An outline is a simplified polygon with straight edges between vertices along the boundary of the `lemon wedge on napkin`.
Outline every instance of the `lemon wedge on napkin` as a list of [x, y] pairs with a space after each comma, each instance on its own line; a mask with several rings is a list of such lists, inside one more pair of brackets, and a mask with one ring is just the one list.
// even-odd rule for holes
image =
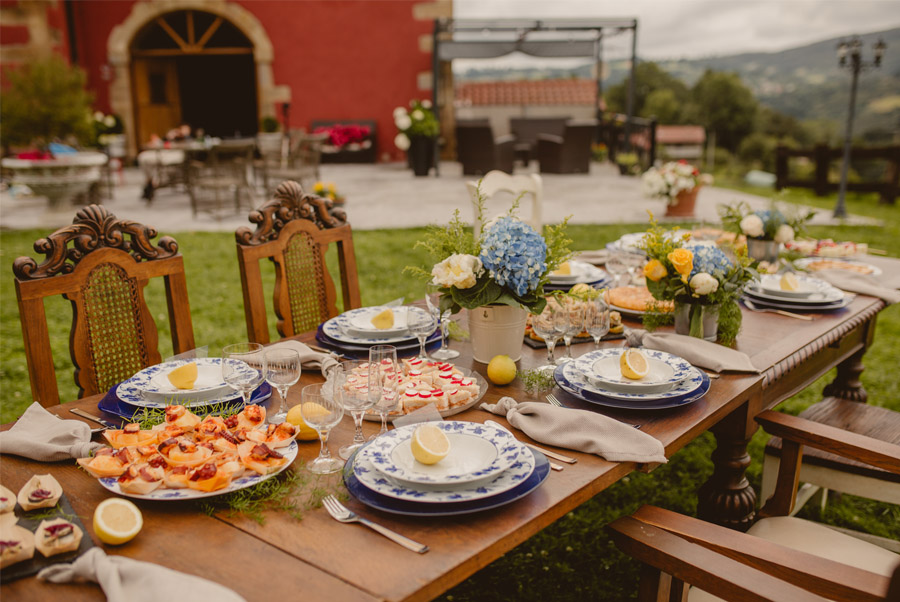
[[632, 380], [637, 380], [641, 379], [647, 375], [649, 371], [649, 365], [646, 356], [638, 349], [628, 348], [620, 355], [620, 368], [623, 376]]
[[382, 311], [372, 318], [371, 323], [376, 329], [385, 330], [392, 328], [394, 325], [394, 314], [392, 308], [387, 308]]
[[198, 377], [198, 368], [195, 362], [191, 362], [175, 369], [168, 373], [168, 378], [171, 384], [177, 388], [187, 390], [192, 389]]
[[450, 450], [450, 442], [442, 430], [435, 426], [430, 424], [425, 424], [418, 427], [413, 434], [411, 441], [411, 451], [414, 458], [419, 462], [423, 464], [430, 465], [435, 464], [447, 456]]

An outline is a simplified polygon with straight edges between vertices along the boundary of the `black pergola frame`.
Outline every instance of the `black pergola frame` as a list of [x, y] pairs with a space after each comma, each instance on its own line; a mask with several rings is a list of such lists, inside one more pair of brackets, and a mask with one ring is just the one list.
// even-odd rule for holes
[[[519, 19], [444, 19], [434, 20], [432, 55], [432, 96], [435, 107], [435, 115], [440, 123], [440, 61], [445, 60], [452, 62], [455, 53], [446, 49], [456, 46], [468, 48], [466, 58], [493, 58], [519, 51], [533, 56], [558, 58], [589, 57], [596, 61], [596, 97], [595, 108], [599, 120], [600, 116], [599, 100], [602, 96], [602, 42], [605, 35], [617, 35], [628, 31], [632, 31], [632, 39], [629, 84], [626, 103], [625, 142], [629, 144], [635, 92], [635, 77], [638, 22], [636, 18], [620, 19], [543, 19], [539, 20]], [[434, 159], [435, 175], [439, 175], [439, 143], [435, 139]], [[540, 49], [547, 51], [547, 55], [533, 54]], [[528, 39], [531, 34], [538, 34], [537, 39]], [[582, 34], [581, 39], [576, 39], [575, 34]], [[589, 54], [585, 51], [589, 45], [591, 50]]]

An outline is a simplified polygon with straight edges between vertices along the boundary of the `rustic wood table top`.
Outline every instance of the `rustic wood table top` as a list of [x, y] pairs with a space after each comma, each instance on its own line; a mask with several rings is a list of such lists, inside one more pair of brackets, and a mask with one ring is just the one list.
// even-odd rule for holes
[[[427, 554], [414, 554], [362, 526], [337, 523], [323, 508], [307, 511], [299, 521], [283, 513], [269, 512], [264, 526], [242, 515], [207, 516], [190, 503], [137, 501], [144, 515], [144, 529], [134, 541], [119, 547], [102, 545], [108, 552], [152, 562], [215, 580], [249, 599], [429, 600], [449, 589], [635, 469], [634, 463], [610, 463], [596, 456], [549, 447], [579, 459], [560, 472], [552, 471], [545, 483], [529, 495], [507, 506], [470, 515], [442, 518], [418, 518], [393, 515], [372, 510], [351, 498], [347, 505], [360, 514], [431, 547]], [[873, 337], [875, 316], [885, 305], [879, 300], [859, 295], [845, 310], [814, 315], [814, 320], [807, 322], [773, 314], [744, 311], [744, 324], [737, 347], [765, 370], [760, 374], [726, 374], [712, 381], [708, 395], [690, 405], [659, 411], [617, 410], [596, 406], [591, 409], [635, 425], [664, 443], [667, 458], [710, 428], [718, 438], [714, 475], [701, 489], [701, 512], [740, 529], [752, 517], [756, 497], [742, 473], [749, 462], [745, 446], [756, 427], [751, 418], [765, 407], [771, 407], [838, 365], [835, 390], [859, 396], [860, 357]], [[0, 481], [15, 492], [34, 474], [54, 474], [96, 543], [91, 526], [94, 507], [110, 494], [71, 461], [43, 464], [8, 455], [2, 457]], [[10, 600], [102, 600], [102, 591], [95, 585], [49, 585], [29, 577], [2, 586], [3, 597]], [[504, 387], [491, 386], [482, 401], [491, 403], [508, 394], [521, 401], [531, 400], [518, 381]], [[78, 419], [68, 410], [77, 407], [97, 413], [97, 395], [50, 408], [66, 419]], [[352, 439], [352, 421], [347, 417], [333, 432], [328, 443], [333, 452]], [[468, 343], [451, 342], [462, 354], [454, 363], [486, 374], [486, 365], [472, 361]], [[542, 365], [547, 351], [523, 347], [520, 371]], [[505, 425], [505, 420], [474, 407], [452, 419], [479, 422], [492, 418]], [[318, 453], [317, 442], [300, 444], [299, 457], [310, 461]], [[313, 371], [305, 372], [290, 397], [299, 397], [300, 385], [323, 380]], [[378, 422], [364, 422], [365, 436], [378, 431]], [[577, 355], [590, 349], [592, 343], [572, 346]], [[296, 337], [313, 343], [312, 333]], [[623, 341], [609, 341], [603, 346], [621, 346]], [[561, 390], [553, 393], [572, 402]], [[518, 430], [516, 437], [528, 441]]]

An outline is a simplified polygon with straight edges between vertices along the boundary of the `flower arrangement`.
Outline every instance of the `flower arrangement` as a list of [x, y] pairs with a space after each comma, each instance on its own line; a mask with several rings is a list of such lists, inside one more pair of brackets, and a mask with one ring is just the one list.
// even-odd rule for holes
[[[479, 238], [475, 239], [457, 211], [447, 227], [429, 226], [425, 238], [416, 244], [425, 248], [436, 262], [430, 272], [418, 267], [406, 268], [441, 287], [441, 310], [456, 312], [463, 308], [472, 309], [493, 303], [525, 308], [532, 313], [540, 313], [546, 304], [544, 287], [549, 281], [549, 275], [571, 256], [568, 246], [571, 242], [566, 236], [567, 217], [560, 225], [547, 226], [545, 237], [515, 216], [518, 205], [517, 201], [508, 213], [486, 224]], [[485, 201], [479, 185], [476, 191], [477, 219], [482, 220]]]
[[394, 109], [393, 115], [395, 124], [399, 131], [394, 141], [398, 149], [405, 151], [410, 148], [410, 136], [422, 136], [430, 138], [434, 138], [438, 136], [440, 129], [438, 121], [432, 109], [431, 101], [425, 99], [410, 101], [410, 109], [401, 106]]
[[329, 199], [338, 204], [343, 203], [346, 198], [338, 193], [336, 186], [333, 182], [316, 181], [313, 187], [313, 194], [320, 197]]
[[695, 188], [712, 182], [712, 177], [707, 174], [701, 174], [698, 169], [683, 160], [675, 162], [668, 162], [659, 167], [652, 167], [643, 174], [641, 181], [645, 196], [656, 198], [665, 198], [668, 204], [674, 204], [679, 193], [692, 190]]
[[367, 148], [371, 146], [372, 142], [368, 138], [372, 132], [370, 126], [351, 124], [337, 124], [329, 127], [320, 127], [314, 130], [312, 134], [328, 134], [328, 139], [326, 144], [339, 149], [349, 145], [357, 145], [362, 148]]
[[803, 212], [782, 210], [773, 205], [770, 209], [759, 210], [753, 211], [747, 203], [741, 202], [735, 205], [720, 205], [718, 209], [724, 228], [737, 234], [743, 234], [750, 238], [785, 243], [792, 241], [800, 232], [805, 224], [815, 215], [814, 211]]
[[675, 301], [677, 311], [679, 305], [691, 305], [690, 332], [691, 336], [703, 336], [700, 320], [702, 306], [719, 306], [719, 339], [728, 344], [735, 339], [740, 327], [740, 311], [736, 303], [744, 284], [759, 277], [744, 249], [723, 249], [712, 243], [692, 241], [689, 233], [679, 236], [661, 227], [651, 215], [651, 226], [639, 246], [650, 258], [643, 271], [648, 288], [655, 299]]
[[122, 134], [124, 130], [123, 122], [118, 115], [112, 114], [106, 115], [100, 111], [96, 111], [93, 115], [92, 124], [94, 135], [94, 140], [97, 145], [104, 146], [108, 145], [110, 140], [110, 136], [115, 135]]

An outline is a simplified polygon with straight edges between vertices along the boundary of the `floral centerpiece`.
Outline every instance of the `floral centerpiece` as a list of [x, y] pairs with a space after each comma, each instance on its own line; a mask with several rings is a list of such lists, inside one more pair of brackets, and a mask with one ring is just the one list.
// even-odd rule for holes
[[397, 148], [407, 152], [410, 166], [414, 171], [416, 175], [427, 175], [428, 171], [434, 162], [434, 140], [439, 135], [440, 127], [432, 108], [431, 100], [410, 100], [410, 109], [401, 106], [396, 108], [393, 113], [394, 121], [398, 131], [394, 141]]
[[116, 136], [123, 134], [124, 130], [123, 122], [117, 115], [113, 114], [106, 115], [100, 111], [96, 111], [93, 115], [92, 125], [94, 134], [93, 137], [96, 144], [104, 147], [109, 146]]
[[696, 196], [701, 186], [712, 182], [712, 177], [707, 174], [701, 174], [697, 168], [683, 160], [675, 162], [668, 162], [659, 167], [652, 167], [644, 173], [641, 179], [642, 187], [645, 196], [665, 199], [667, 204], [667, 215], [692, 215]]
[[720, 205], [718, 209], [724, 228], [732, 232], [745, 235], [748, 242], [748, 254], [755, 259], [772, 263], [776, 262], [778, 258], [779, 245], [793, 241], [805, 224], [815, 215], [815, 211], [783, 211], [774, 205], [770, 209], [752, 210], [747, 203], [741, 202], [734, 205]]
[[327, 134], [328, 137], [324, 144], [324, 150], [330, 150], [330, 152], [335, 152], [346, 147], [350, 150], [357, 150], [371, 147], [372, 142], [369, 138], [371, 134], [371, 128], [365, 125], [351, 124], [336, 124], [331, 126], [316, 128], [312, 134]]
[[643, 268], [647, 286], [654, 298], [675, 302], [676, 332], [710, 340], [718, 339], [728, 345], [735, 339], [740, 328], [741, 312], [737, 302], [744, 284], [758, 277], [752, 261], [742, 248], [723, 248], [707, 242], [693, 241], [690, 234], [678, 235], [659, 226], [651, 215], [651, 227], [638, 246], [648, 255], [649, 261]]
[[333, 182], [316, 181], [313, 187], [313, 193], [317, 196], [330, 199], [336, 204], [343, 204], [346, 198], [338, 193], [336, 186]]

